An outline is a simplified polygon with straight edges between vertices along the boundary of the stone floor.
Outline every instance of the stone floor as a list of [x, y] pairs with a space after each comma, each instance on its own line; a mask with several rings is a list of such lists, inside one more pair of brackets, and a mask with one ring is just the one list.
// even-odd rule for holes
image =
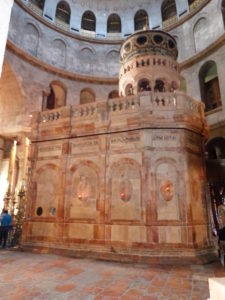
[[207, 277], [225, 277], [225, 270], [219, 263], [215, 263], [202, 266], [197, 265], [185, 266], [155, 266], [135, 264], [128, 264], [100, 261], [88, 259], [82, 259], [70, 258], [53, 255], [25, 253], [0, 249], [0, 299], [9, 300], [28, 300], [32, 299], [53, 300], [59, 299], [84, 300], [112, 300], [116, 299], [125, 300], [132, 300], [136, 299], [145, 300], [157, 300], [162, 299], [169, 300], [199, 300], [203, 299], [206, 300], [209, 296]]

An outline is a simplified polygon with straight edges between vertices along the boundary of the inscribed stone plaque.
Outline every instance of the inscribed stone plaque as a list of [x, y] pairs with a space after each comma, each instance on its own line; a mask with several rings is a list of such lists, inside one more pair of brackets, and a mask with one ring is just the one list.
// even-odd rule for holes
[[178, 134], [162, 133], [157, 133], [152, 136], [152, 143], [153, 147], [175, 147], [179, 146], [180, 142], [179, 141], [179, 136]]
[[38, 151], [38, 155], [39, 159], [41, 157], [46, 157], [57, 156], [61, 155], [62, 151], [62, 144], [54, 144], [56, 145], [52, 144], [54, 145], [49, 145], [39, 146]]
[[110, 143], [110, 149], [113, 150], [121, 149], [121, 147], [123, 148], [136, 149], [140, 148], [140, 135], [138, 134], [133, 134], [131, 135], [115, 135], [111, 136]]
[[77, 140], [71, 143], [71, 153], [73, 154], [77, 154], [87, 152], [95, 152], [99, 150], [99, 140], [97, 139], [83, 139], [81, 140]]

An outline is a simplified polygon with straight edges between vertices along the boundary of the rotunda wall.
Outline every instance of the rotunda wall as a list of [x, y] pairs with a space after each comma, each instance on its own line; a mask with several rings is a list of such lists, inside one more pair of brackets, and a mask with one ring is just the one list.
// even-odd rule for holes
[[[139, 8], [145, 9], [149, 16], [150, 28], [162, 28], [161, 18], [157, 12], [161, 9], [160, 1], [152, 2], [148, 5], [144, 2], [138, 7], [133, 4], [127, 4], [123, 7], [110, 7], [106, 2], [86, 2], [81, 5], [78, 2], [68, 1], [71, 6], [71, 18], [76, 20], [76, 27], [81, 23], [76, 14], [81, 15], [81, 10], [92, 9], [96, 16], [96, 39], [85, 37], [72, 30], [69, 32], [58, 30], [53, 21], [51, 22], [44, 17], [45, 13], [49, 13], [51, 8], [51, 15], [54, 15], [55, 9], [52, 2], [46, 0], [45, 9], [43, 13], [43, 17], [36, 17], [29, 13], [18, 4], [21, 0], [14, 4], [9, 34], [9, 39], [23, 50], [43, 61], [61, 68], [71, 71], [92, 76], [96, 75], [106, 77], [117, 77], [119, 72], [119, 50], [121, 42], [113, 40], [109, 41], [105, 35], [98, 32], [97, 27], [106, 30], [106, 23], [108, 15], [114, 12], [120, 16], [122, 25], [122, 32], [126, 25], [130, 29], [123, 33], [124, 37], [134, 32], [134, 16]], [[168, 32], [177, 40], [179, 54], [178, 61], [181, 62], [186, 59], [205, 49], [223, 34], [224, 30], [223, 20], [220, 5], [215, 1], [210, 1], [199, 12], [177, 26]], [[177, 0], [177, 11], [185, 11], [186, 0], [182, 4]], [[111, 57], [107, 54], [114, 51]], [[71, 25], [71, 29], [75, 27], [75, 24]], [[182, 21], [183, 15], [178, 18]], [[98, 4], [95, 8], [96, 3]]]

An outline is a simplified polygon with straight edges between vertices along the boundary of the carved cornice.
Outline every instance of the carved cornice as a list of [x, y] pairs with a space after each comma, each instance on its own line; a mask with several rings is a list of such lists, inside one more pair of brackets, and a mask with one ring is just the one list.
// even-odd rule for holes
[[195, 54], [195, 55], [188, 59], [180, 63], [180, 69], [181, 71], [189, 68], [195, 64], [201, 61], [206, 58], [213, 53], [218, 50], [221, 46], [225, 45], [225, 34], [221, 35], [216, 41], [212, 43], [205, 49]]
[[8, 50], [25, 61], [36, 67], [37, 67], [44, 71], [63, 77], [67, 79], [79, 81], [89, 83], [101, 85], [118, 85], [118, 78], [114, 77], [102, 77], [83, 75], [77, 73], [73, 73], [65, 70], [60, 69], [51, 65], [46, 62], [42, 61], [35, 57], [23, 51], [10, 41], [8, 39], [7, 44], [7, 50]]

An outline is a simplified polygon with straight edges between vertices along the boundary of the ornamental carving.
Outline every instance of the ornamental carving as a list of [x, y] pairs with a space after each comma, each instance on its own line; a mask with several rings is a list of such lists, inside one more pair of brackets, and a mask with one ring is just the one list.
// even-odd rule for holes
[[132, 185], [129, 179], [127, 178], [125, 178], [121, 181], [119, 189], [120, 193], [120, 198], [125, 202], [131, 201], [129, 200], [131, 199], [133, 190]]
[[168, 180], [163, 180], [160, 185], [160, 192], [162, 196], [162, 197], [166, 202], [167, 200], [167, 202], [172, 200], [174, 196], [174, 185], [172, 181]]

